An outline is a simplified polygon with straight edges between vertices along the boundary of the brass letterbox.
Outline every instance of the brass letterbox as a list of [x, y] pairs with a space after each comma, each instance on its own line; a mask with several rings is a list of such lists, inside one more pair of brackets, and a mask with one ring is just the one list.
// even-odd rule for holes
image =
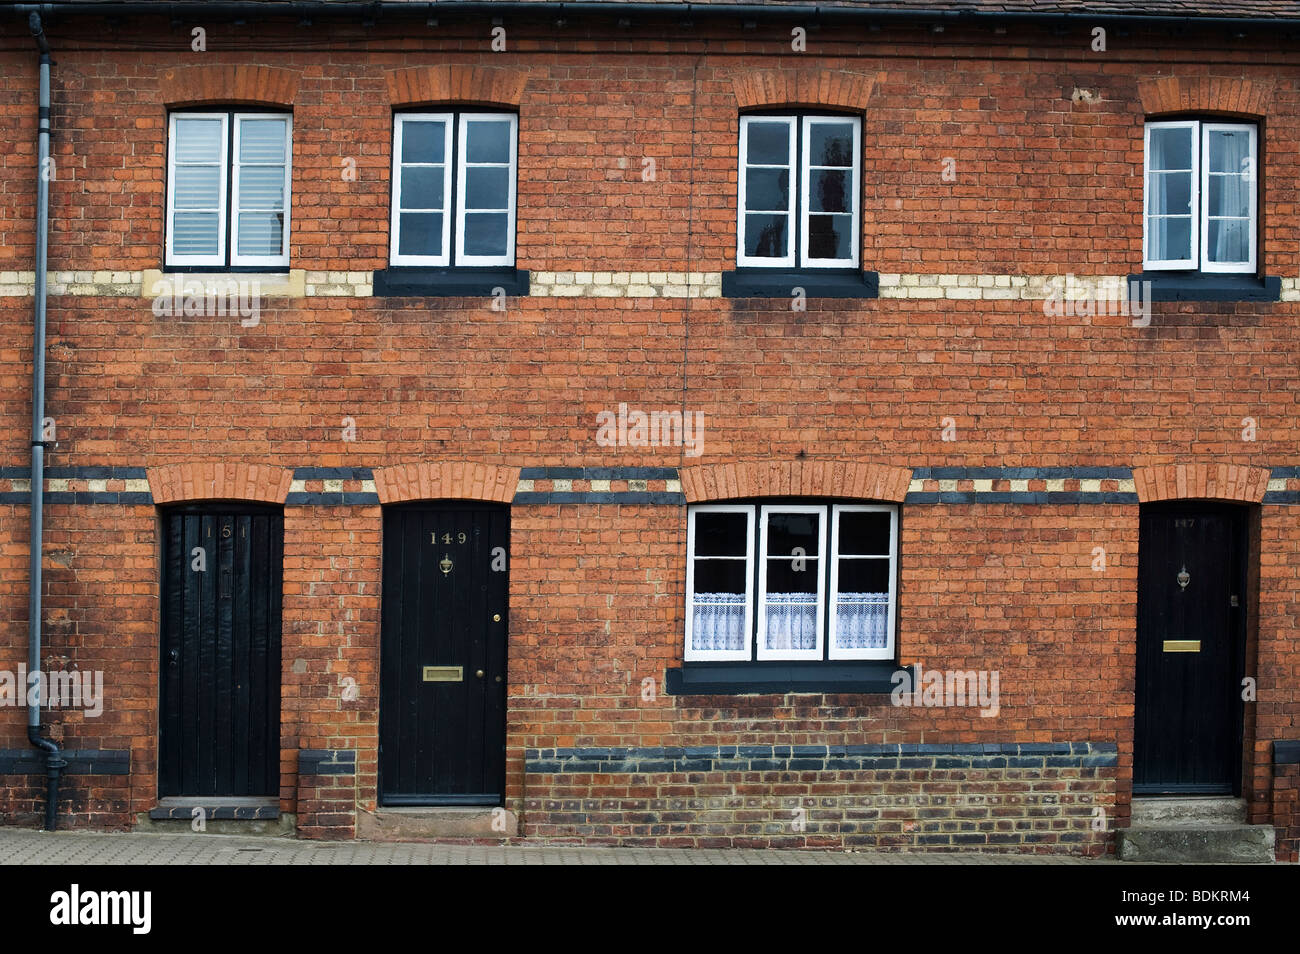
[[463, 680], [463, 666], [424, 666], [422, 672], [424, 682], [459, 682]]

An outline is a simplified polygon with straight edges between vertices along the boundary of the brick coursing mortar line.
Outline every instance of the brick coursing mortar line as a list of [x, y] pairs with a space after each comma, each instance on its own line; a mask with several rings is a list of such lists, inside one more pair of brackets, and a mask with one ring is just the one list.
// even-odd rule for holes
[[[721, 298], [722, 272], [573, 272], [535, 271], [530, 278], [530, 297], [635, 298]], [[1056, 294], [1053, 283], [1065, 278], [1061, 275], [879, 273], [880, 299], [916, 299], [1044, 301]], [[287, 274], [258, 275], [199, 272], [185, 273], [187, 282], [212, 283], [259, 280], [265, 297], [309, 298], [322, 297], [368, 298], [374, 294], [371, 271], [311, 271], [292, 268]], [[156, 282], [167, 278], [160, 270], [136, 271], [62, 271], [49, 273], [50, 294], [75, 296], [153, 298]], [[30, 297], [34, 295], [34, 271], [4, 271], [0, 273], [0, 297]], [[1076, 283], [1065, 290], [1066, 300], [1083, 296], [1080, 281], [1125, 289], [1125, 275], [1076, 276]], [[1282, 277], [1281, 302], [1300, 302], [1300, 277]]]
[[907, 743], [848, 745], [732, 745], [632, 748], [570, 748], [525, 750], [526, 774], [636, 774], [707, 771], [769, 771], [982, 768], [1101, 768], [1118, 766], [1118, 749], [1114, 743], [1096, 742], [1010, 743]]
[[[1267, 468], [1208, 463], [1159, 465], [1131, 470], [1121, 467], [925, 467], [910, 470], [910, 479], [894, 490], [892, 473], [909, 474], [904, 468], [885, 468], [883, 476], [870, 470], [884, 466], [842, 461], [809, 461], [802, 464], [799, 488], [783, 495], [869, 497], [887, 482], [881, 497], [909, 504], [1014, 503], [1037, 504], [1105, 503], [1140, 503], [1171, 499], [1206, 498], [1270, 504], [1300, 504], [1300, 465]], [[455, 476], [456, 463], [412, 465], [430, 473], [401, 491], [380, 492], [374, 469], [366, 467], [299, 467], [294, 469], [237, 464], [235, 479], [224, 482], [234, 491], [257, 484], [257, 499], [279, 496], [269, 486], [283, 487], [285, 505], [365, 506], [450, 495], [524, 505], [561, 504], [629, 504], [680, 505], [693, 502], [771, 496], [776, 492], [749, 484], [731, 474], [736, 468], [767, 471], [771, 462], [739, 462], [721, 465], [694, 465], [681, 471], [671, 467], [527, 467], [518, 469], [512, 494], [499, 484], [510, 469], [460, 463], [460, 477]], [[144, 467], [51, 467], [45, 489], [49, 503], [151, 505], [156, 502]], [[0, 503], [27, 503], [31, 490], [26, 466], [0, 467]], [[199, 465], [171, 465], [157, 469], [170, 485], [162, 503], [190, 499], [177, 485], [185, 479], [179, 472]], [[844, 488], [833, 481], [836, 463], [855, 468], [850, 486]], [[217, 465], [208, 462], [199, 476], [214, 480]], [[663, 489], [649, 491], [649, 481], [664, 481]], [[627, 481], [627, 489], [611, 489], [611, 481]], [[321, 489], [307, 490], [307, 481], [322, 481]], [[587, 489], [572, 489], [574, 480], [589, 482]], [[108, 481], [121, 481], [123, 486], [109, 491]], [[1066, 481], [1077, 481], [1078, 488], [1066, 490]], [[538, 490], [537, 482], [550, 482], [550, 488]], [[802, 474], [809, 467], [819, 474]], [[1043, 484], [1030, 490], [1031, 481]], [[1009, 485], [995, 490], [998, 481]], [[828, 465], [832, 480], [826, 485]], [[688, 479], [694, 489], [683, 489]]]

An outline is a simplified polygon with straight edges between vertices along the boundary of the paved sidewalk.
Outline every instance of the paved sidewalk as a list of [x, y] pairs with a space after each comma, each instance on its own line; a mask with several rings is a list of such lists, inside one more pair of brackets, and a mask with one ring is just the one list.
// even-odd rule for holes
[[407, 842], [320, 842], [277, 837], [254, 837], [213, 834], [151, 834], [83, 832], [41, 832], [28, 829], [0, 828], [0, 865], [219, 865], [223, 864], [256, 865], [532, 865], [741, 864], [814, 865], [820, 864], [957, 865], [1011, 865], [1032, 864], [1109, 865], [1117, 862], [1061, 856], [984, 853], [901, 853], [735, 849], [731, 850], [574, 847]]

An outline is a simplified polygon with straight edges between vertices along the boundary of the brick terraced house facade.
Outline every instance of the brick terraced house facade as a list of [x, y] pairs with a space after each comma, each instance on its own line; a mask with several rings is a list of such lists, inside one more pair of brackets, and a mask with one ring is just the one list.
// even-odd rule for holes
[[[41, 825], [49, 754], [28, 741], [29, 607], [38, 606], [43, 697], [38, 735], [59, 747], [58, 824], [86, 828], [263, 826], [312, 838], [444, 836], [634, 845], [1113, 853], [1149, 799], [1234, 802], [1284, 861], [1300, 852], [1300, 377], [1296, 327], [1300, 312], [1300, 4], [1266, 2], [1013, 3], [377, 4], [3, 4], [0, 197], [0, 641], [0, 822]], [[31, 600], [33, 439], [44, 467], [38, 600]], [[39, 153], [41, 43], [49, 43], [49, 159]], [[42, 172], [48, 187], [48, 287], [36, 280]], [[33, 434], [33, 363], [43, 348], [45, 402]], [[32, 344], [43, 301], [47, 340]]]

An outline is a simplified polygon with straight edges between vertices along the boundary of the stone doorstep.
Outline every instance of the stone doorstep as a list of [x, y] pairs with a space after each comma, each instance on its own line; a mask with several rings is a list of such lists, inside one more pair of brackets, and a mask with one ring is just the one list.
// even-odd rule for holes
[[261, 821], [277, 819], [280, 815], [278, 799], [253, 797], [183, 797], [160, 797], [157, 807], [150, 810], [149, 817], [155, 820], [183, 819], [190, 822], [194, 816], [194, 809], [200, 808], [204, 811], [206, 819]]
[[505, 809], [486, 807], [384, 807], [372, 812], [357, 808], [356, 836], [358, 840], [391, 841], [437, 838], [509, 839], [518, 836], [519, 820], [515, 813]]
[[1244, 824], [1246, 820], [1246, 803], [1244, 798], [1220, 797], [1146, 797], [1138, 796], [1133, 798], [1131, 805], [1131, 826], [1135, 828], [1168, 827], [1195, 827], [1201, 825], [1221, 825]]
[[1275, 831], [1271, 825], [1223, 824], [1201, 824], [1196, 826], [1174, 825], [1121, 829], [1116, 832], [1116, 854], [1119, 860], [1128, 862], [1270, 864], [1275, 861]]
[[1130, 828], [1117, 831], [1116, 852], [1119, 859], [1125, 861], [1226, 863], [1273, 863], [1275, 832], [1271, 825], [1246, 825], [1246, 803], [1239, 797], [1184, 797], [1135, 797], [1132, 802]]
[[[208, 833], [242, 835], [293, 836], [296, 832], [296, 818], [294, 814], [280, 812], [278, 799], [253, 797], [196, 797], [161, 797], [157, 806], [146, 813], [137, 813], [135, 831], [140, 833], [172, 834], [193, 832], [197, 835]], [[196, 832], [193, 827], [195, 807], [204, 809], [204, 829]]]

